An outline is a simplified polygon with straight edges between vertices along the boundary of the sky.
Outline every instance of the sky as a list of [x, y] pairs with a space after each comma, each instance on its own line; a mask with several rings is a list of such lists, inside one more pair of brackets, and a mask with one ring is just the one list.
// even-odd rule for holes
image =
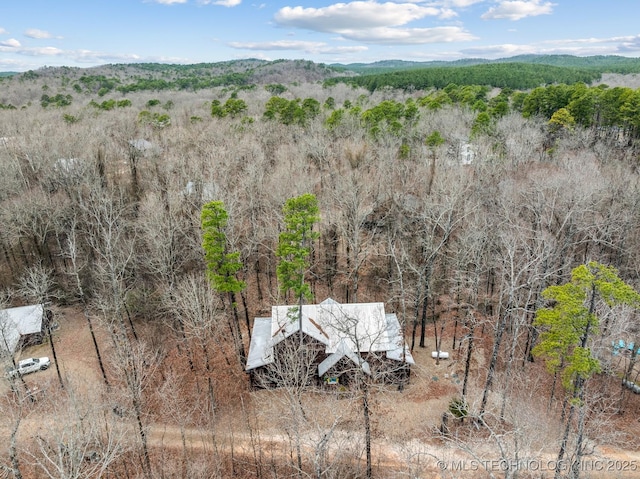
[[505, 58], [521, 54], [617, 55], [640, 58], [640, 0], [368, 0], [364, 1], [232, 0], [0, 0], [0, 71], [25, 71], [47, 66], [88, 67], [111, 63], [152, 62], [187, 64], [253, 58], [269, 60], [284, 59], [302, 59], [322, 63], [366, 63], [394, 59], [411, 61], [454, 60], [465, 58]]

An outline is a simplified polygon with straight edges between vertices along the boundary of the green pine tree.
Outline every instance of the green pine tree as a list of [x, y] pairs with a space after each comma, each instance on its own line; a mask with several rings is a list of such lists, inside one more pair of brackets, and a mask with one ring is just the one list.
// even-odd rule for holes
[[297, 317], [299, 324], [300, 344], [303, 345], [302, 320], [302, 307], [303, 299], [311, 300], [312, 296], [311, 288], [305, 281], [305, 275], [310, 266], [309, 261], [313, 241], [319, 237], [319, 233], [312, 230], [315, 224], [319, 219], [319, 209], [315, 195], [307, 193], [297, 197], [289, 198], [283, 207], [285, 229], [279, 236], [279, 241], [275, 256], [281, 258], [276, 270], [281, 292], [286, 296], [292, 290], [298, 302]]
[[222, 201], [212, 201], [203, 205], [201, 213], [202, 237], [202, 246], [204, 251], [207, 270], [207, 276], [213, 288], [220, 293], [228, 296], [230, 305], [233, 312], [234, 321], [229, 323], [236, 345], [241, 362], [244, 363], [245, 355], [241, 331], [238, 318], [236, 295], [245, 289], [247, 283], [238, 279], [237, 274], [243, 267], [239, 252], [230, 252], [225, 230], [228, 222], [228, 214]]
[[[595, 262], [590, 263], [576, 267], [572, 272], [571, 281], [563, 285], [551, 286], [543, 290], [543, 296], [552, 306], [537, 310], [534, 325], [543, 328], [539, 343], [533, 350], [534, 355], [545, 357], [548, 369], [555, 374], [560, 374], [564, 386], [571, 397], [570, 408], [558, 456], [557, 464], [561, 464], [565, 455], [574, 413], [578, 409], [578, 433], [575, 443], [574, 459], [572, 463], [572, 477], [577, 477], [583, 452], [583, 434], [585, 417], [584, 400], [585, 383], [594, 374], [600, 371], [600, 362], [593, 354], [591, 346], [593, 338], [599, 333], [600, 323], [596, 306], [600, 300], [609, 308], [622, 305], [638, 308], [640, 304], [640, 294], [622, 280], [614, 268]], [[558, 465], [554, 477], [559, 478], [561, 472]]]

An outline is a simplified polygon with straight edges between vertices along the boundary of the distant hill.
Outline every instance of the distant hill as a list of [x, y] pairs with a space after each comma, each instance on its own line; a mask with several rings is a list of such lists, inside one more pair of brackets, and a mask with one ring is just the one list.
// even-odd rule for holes
[[446, 67], [450, 66], [454, 67], [467, 66], [489, 63], [492, 61], [490, 60], [475, 58], [471, 59], [464, 59], [452, 61], [430, 61], [422, 62], [398, 60], [386, 60], [370, 63], [330, 64], [330, 66], [341, 70], [349, 70], [355, 72], [366, 74], [377, 72], [394, 71], [412, 69], [418, 69], [434, 67]]
[[330, 66], [355, 74], [353, 78], [335, 78], [327, 80], [327, 85], [339, 81], [366, 88], [370, 91], [388, 87], [407, 90], [437, 88], [443, 88], [450, 84], [465, 85], [478, 85], [519, 90], [526, 90], [541, 86], [560, 83], [571, 84], [578, 82], [589, 84], [601, 83], [603, 74], [613, 74], [628, 75], [640, 73], [640, 59], [617, 56], [602, 56], [580, 57], [568, 55], [521, 55], [497, 60], [469, 59], [446, 62], [408, 62], [396, 60], [390, 60], [366, 64], [359, 63], [342, 65], [334, 64]]
[[593, 69], [601, 72], [618, 73], [640, 73], [640, 58], [632, 58], [612, 55], [604, 56], [596, 56], [580, 57], [569, 55], [521, 55], [503, 59], [495, 60], [495, 63], [515, 62], [537, 64], [584, 69]]
[[20, 78], [25, 80], [65, 78], [69, 81], [79, 80], [85, 84], [92, 83], [108, 84], [115, 88], [126, 89], [128, 84], [133, 89], [198, 89], [222, 86], [279, 83], [301, 83], [322, 81], [335, 76], [346, 75], [338, 69], [306, 60], [282, 60], [268, 61], [256, 59], [244, 59], [212, 63], [186, 64], [143, 63], [109, 64], [87, 68], [65, 67], [47, 67], [18, 74]]
[[397, 60], [387, 60], [370, 63], [332, 64], [330, 66], [338, 69], [350, 71], [361, 74], [368, 74], [417, 69], [451, 67], [462, 67], [486, 64], [519, 63], [530, 64], [537, 64], [561, 67], [591, 70], [596, 70], [601, 73], [640, 73], [640, 58], [631, 58], [613, 55], [607, 56], [597, 56], [581, 57], [569, 55], [535, 55], [522, 55], [492, 60], [477, 58], [464, 59], [451, 61], [430, 61], [420, 62]]
[[275, 84], [323, 83], [327, 85], [338, 82], [343, 82], [373, 90], [388, 87], [408, 90], [413, 89], [443, 88], [449, 84], [476, 85], [523, 90], [550, 84], [583, 82], [589, 84], [601, 83], [603, 74], [616, 74], [627, 75], [640, 73], [640, 59], [615, 56], [578, 57], [569, 55], [522, 55], [514, 57], [492, 60], [476, 58], [451, 61], [418, 62], [398, 60], [388, 60], [371, 63], [333, 64], [329, 65], [305, 60], [275, 60], [245, 59], [211, 63], [187, 64], [140, 63], [122, 64], [109, 64], [88, 68], [66, 67], [46, 67], [21, 73], [10, 72], [0, 73], [0, 80], [6, 90], [12, 90], [15, 79], [32, 86], [45, 85], [53, 92], [63, 92], [67, 88], [74, 88], [72, 92], [102, 96], [111, 93], [125, 94], [138, 91], [194, 91], [219, 87], [244, 89]]

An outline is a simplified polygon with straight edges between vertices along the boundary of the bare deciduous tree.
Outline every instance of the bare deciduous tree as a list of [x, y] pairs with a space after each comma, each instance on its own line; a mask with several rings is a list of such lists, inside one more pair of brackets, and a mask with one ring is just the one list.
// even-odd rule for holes
[[64, 384], [58, 361], [52, 329], [52, 324], [53, 314], [49, 308], [49, 302], [54, 284], [51, 271], [39, 264], [27, 269], [20, 282], [20, 292], [23, 296], [36, 302], [42, 306], [43, 313], [42, 322], [42, 326], [46, 331], [49, 341], [60, 386], [64, 389]]
[[38, 475], [54, 479], [68, 479], [101, 478], [108, 474], [111, 466], [119, 460], [129, 447], [127, 439], [128, 430], [125, 424], [119, 421], [97, 394], [91, 394], [87, 397], [77, 392], [77, 385], [71, 385], [62, 396], [52, 399], [57, 403], [54, 408], [55, 420], [42, 424], [34, 435], [35, 444], [27, 452]]

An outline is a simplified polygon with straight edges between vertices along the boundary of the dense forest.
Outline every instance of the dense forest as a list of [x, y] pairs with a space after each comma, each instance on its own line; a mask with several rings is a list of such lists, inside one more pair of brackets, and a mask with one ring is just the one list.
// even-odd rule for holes
[[601, 73], [597, 71], [581, 69], [522, 63], [506, 63], [502, 64], [487, 64], [459, 67], [437, 67], [396, 71], [377, 74], [368, 74], [346, 79], [334, 79], [329, 82], [343, 81], [366, 88], [371, 91], [379, 88], [390, 87], [401, 89], [415, 89], [422, 90], [430, 87], [443, 88], [450, 84], [495, 86], [501, 88], [528, 89], [547, 84], [584, 82], [589, 83], [600, 78]]
[[[2, 308], [42, 302], [55, 313], [43, 345], [4, 358], [7, 363], [28, 356], [52, 356], [52, 370], [0, 382], [0, 477], [254, 477], [532, 477], [540, 477], [542, 457], [548, 459], [544, 477], [604, 477], [594, 459], [613, 461], [610, 477], [634, 477], [637, 464], [640, 368], [636, 364], [640, 334], [637, 312], [640, 305], [640, 88], [602, 85], [600, 71], [581, 64], [538, 66], [524, 63], [437, 67], [369, 76], [311, 62], [249, 61], [194, 66], [108, 65], [94, 69], [47, 68], [0, 79], [0, 284]], [[348, 388], [315, 387], [299, 380], [282, 389], [253, 388], [244, 370], [254, 318], [267, 315], [273, 305], [318, 302], [328, 298], [344, 303], [380, 302], [397, 315], [416, 362], [407, 383], [394, 387], [368, 377]], [[293, 198], [313, 199], [315, 208], [301, 274], [283, 277], [283, 237], [292, 222], [287, 206]], [[451, 470], [451, 463], [473, 460], [480, 468]], [[87, 336], [84, 349], [72, 342]]]
[[525, 55], [493, 61], [468, 59], [451, 62], [381, 62], [368, 65], [355, 64], [345, 67], [360, 74], [355, 78], [332, 78], [329, 82], [343, 81], [366, 88], [372, 91], [378, 88], [390, 87], [405, 89], [445, 88], [448, 84], [473, 85], [480, 85], [503, 88], [526, 89], [560, 83], [570, 84], [579, 82], [590, 83], [601, 79], [604, 73], [634, 74], [640, 72], [640, 63], [638, 59], [610, 56], [601, 56], [581, 58], [564, 55]]
[[543, 65], [584, 70], [590, 70], [602, 73], [616, 73], [625, 74], [638, 73], [640, 69], [640, 61], [636, 58], [621, 57], [612, 55], [608, 56], [598, 56], [578, 57], [570, 55], [521, 55], [493, 60], [477, 58], [469, 58], [452, 61], [438, 61], [416, 62], [397, 60], [388, 60], [370, 63], [334, 64], [329, 66], [348, 70], [362, 74], [377, 74], [394, 71], [414, 69], [425, 69], [435, 67], [464, 67], [485, 64], [530, 64]]

